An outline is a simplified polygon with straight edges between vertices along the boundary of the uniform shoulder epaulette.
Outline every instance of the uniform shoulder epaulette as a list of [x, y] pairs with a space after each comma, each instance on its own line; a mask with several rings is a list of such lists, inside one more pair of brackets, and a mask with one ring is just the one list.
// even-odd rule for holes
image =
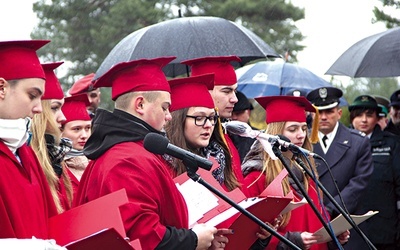
[[350, 129], [350, 131], [352, 134], [356, 134], [362, 137], [365, 137], [366, 135], [364, 132], [353, 129]]

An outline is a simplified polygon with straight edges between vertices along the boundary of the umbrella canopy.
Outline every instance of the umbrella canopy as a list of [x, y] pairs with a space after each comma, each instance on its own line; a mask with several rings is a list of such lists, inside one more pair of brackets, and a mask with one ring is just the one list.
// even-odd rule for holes
[[244, 27], [231, 21], [219, 17], [201, 16], [195, 17], [183, 17], [165, 21], [140, 29], [123, 38], [111, 51], [100, 66], [96, 73], [95, 80], [106, 72], [114, 65], [121, 62], [145, 58], [153, 58], [167, 56], [176, 56], [177, 58], [164, 68], [165, 75], [172, 77], [188, 73], [188, 69], [186, 65], [181, 65], [180, 62], [185, 60], [208, 56], [219, 56], [236, 55], [242, 59], [242, 65], [250, 61], [261, 58], [272, 57], [281, 57], [259, 37], [255, 33]]
[[[307, 69], [296, 65], [279, 60], [280, 61], [262, 61], [252, 64], [250, 64], [236, 70], [236, 73], [238, 81], [238, 90], [244, 93], [248, 98], [252, 98], [264, 96], [287, 95], [292, 93], [295, 90], [299, 91], [302, 96], [304, 96], [312, 90], [322, 87], [332, 87], [332, 84], [320, 77], [316, 75]], [[348, 105], [347, 101], [343, 98], [340, 102], [342, 106]]]
[[353, 77], [393, 77], [400, 76], [400, 26], [365, 38], [354, 44], [342, 54], [328, 70], [325, 74], [336, 75], [343, 75]]

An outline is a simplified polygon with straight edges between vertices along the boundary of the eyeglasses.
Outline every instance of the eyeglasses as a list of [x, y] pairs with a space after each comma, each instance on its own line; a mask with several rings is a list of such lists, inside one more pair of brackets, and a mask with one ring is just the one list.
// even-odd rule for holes
[[206, 124], [207, 120], [209, 120], [213, 127], [215, 125], [219, 117], [218, 115], [208, 116], [196, 116], [186, 115], [186, 117], [193, 118], [196, 126], [204, 126]]

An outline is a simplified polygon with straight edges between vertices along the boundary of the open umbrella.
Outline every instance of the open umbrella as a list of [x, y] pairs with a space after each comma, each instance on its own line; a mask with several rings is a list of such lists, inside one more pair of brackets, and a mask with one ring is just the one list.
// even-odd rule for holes
[[393, 77], [400, 76], [400, 26], [365, 38], [354, 44], [341, 55], [328, 70], [325, 74], [336, 75], [344, 75], [352, 77]]
[[[248, 98], [252, 98], [264, 96], [285, 95], [291, 94], [295, 90], [299, 91], [301, 95], [305, 96], [310, 91], [320, 87], [332, 87], [332, 84], [320, 77], [316, 75], [307, 69], [290, 63], [287, 63], [281, 60], [275, 61], [262, 61], [252, 64], [250, 64], [236, 70], [236, 73], [238, 81], [238, 90], [244, 93]], [[341, 101], [341, 106], [349, 105], [344, 98]]]
[[115, 64], [122, 62], [144, 58], [152, 58], [166, 56], [176, 56], [177, 58], [164, 68], [165, 75], [172, 77], [188, 73], [187, 65], [181, 65], [180, 61], [207, 56], [221, 56], [234, 55], [239, 56], [242, 60], [242, 65], [250, 61], [261, 58], [272, 57], [281, 57], [259, 37], [247, 28], [228, 20], [219, 17], [201, 16], [196, 17], [183, 17], [165, 21], [140, 29], [123, 38], [111, 51], [102, 63], [96, 73], [95, 78], [96, 79], [106, 72]]

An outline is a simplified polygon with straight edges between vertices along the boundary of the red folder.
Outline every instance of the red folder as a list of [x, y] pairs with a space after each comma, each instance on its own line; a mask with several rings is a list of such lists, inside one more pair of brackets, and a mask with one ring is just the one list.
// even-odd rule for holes
[[[103, 246], [113, 243], [119, 242], [120, 246], [130, 247], [129, 243], [124, 239], [126, 235], [119, 209], [120, 206], [128, 202], [127, 194], [125, 189], [120, 190], [104, 196], [80, 206], [74, 208], [51, 218], [49, 222], [49, 237], [56, 240], [57, 244], [65, 246], [71, 244], [69, 249], [101, 249], [94, 246]], [[85, 248], [89, 245], [94, 248]], [[127, 248], [119, 248], [122, 249], [129, 249]]]
[[[226, 191], [212, 175], [211, 171], [212, 172], [218, 165], [213, 158], [211, 160], [214, 164], [211, 170], [209, 171], [199, 168], [196, 173], [199, 174], [202, 179], [222, 193], [231, 199], [236, 203], [238, 203], [246, 199], [246, 197], [241, 190], [237, 188], [231, 191]], [[198, 223], [203, 223], [209, 220], [227, 209], [231, 208], [231, 205], [226, 202], [215, 195], [218, 199], [218, 206], [214, 208], [205, 214], [204, 213], [204, 217], [199, 220]], [[186, 172], [173, 179], [177, 183], [181, 185], [185, 182], [190, 180]]]
[[[289, 192], [286, 196], [283, 195], [283, 191], [281, 183], [283, 178], [288, 174], [286, 170], [283, 170], [260, 195], [261, 201], [245, 209], [263, 222], [268, 222], [272, 223], [273, 221], [281, 212], [293, 199], [293, 193]], [[229, 241], [225, 248], [226, 250], [247, 249], [257, 240], [256, 233], [260, 231], [260, 226], [243, 214], [237, 211], [237, 214], [231, 218], [217, 226], [217, 228], [230, 228], [234, 230], [234, 235], [225, 235], [228, 237]]]
[[142, 249], [140, 248], [133, 248], [130, 243], [126, 240], [113, 228], [108, 228], [110, 229], [105, 229], [83, 238], [77, 241], [68, 244], [64, 246], [69, 250], [88, 250], [92, 249], [99, 250], [107, 250], [114, 249], [123, 250]]
[[[260, 231], [260, 226], [245, 215], [241, 213], [219, 197], [217, 197], [219, 205], [208, 212], [197, 223], [204, 223], [212, 225], [216, 225], [217, 228], [230, 228], [234, 230], [234, 235], [225, 235], [229, 238], [229, 242], [224, 249], [249, 249], [252, 244], [257, 240], [256, 233]], [[287, 171], [283, 170], [259, 196], [256, 203], [246, 208], [246, 210], [264, 222], [272, 222], [280, 213], [293, 199], [293, 193], [289, 192], [286, 196], [283, 193], [282, 185], [281, 183], [283, 178], [287, 176]], [[200, 168], [197, 172], [205, 181], [223, 193], [236, 203], [240, 204], [251, 203], [252, 198], [247, 199], [242, 192], [238, 189], [229, 192], [225, 191], [212, 175], [211, 172], [201, 169]], [[186, 181], [190, 181], [186, 173], [184, 173], [174, 179], [176, 183], [182, 184]], [[215, 224], [220, 219], [222, 222]]]

